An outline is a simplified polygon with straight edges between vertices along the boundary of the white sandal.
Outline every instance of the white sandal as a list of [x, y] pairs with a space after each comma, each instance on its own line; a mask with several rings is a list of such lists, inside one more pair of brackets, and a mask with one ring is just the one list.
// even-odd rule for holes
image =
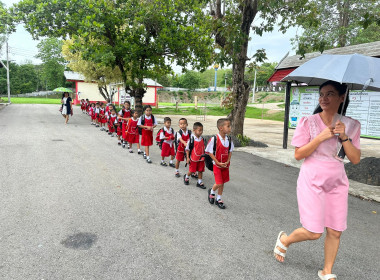
[[322, 275], [322, 270], [319, 270], [318, 273], [319, 278], [322, 280], [337, 279], [337, 276], [334, 274], [330, 274]]
[[[286, 233], [283, 231], [281, 231], [278, 236], [275, 247], [274, 248], [274, 257], [276, 257], [276, 255], [283, 256], [281, 257], [285, 258], [287, 249], [289, 249], [285, 246], [284, 246], [280, 240], [281, 236]], [[282, 249], [286, 251], [284, 252], [282, 252], [276, 248], [278, 247]]]

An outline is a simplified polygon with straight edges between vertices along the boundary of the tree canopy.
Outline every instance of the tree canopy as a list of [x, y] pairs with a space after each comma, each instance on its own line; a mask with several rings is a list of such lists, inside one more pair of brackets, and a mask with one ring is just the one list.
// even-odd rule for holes
[[61, 37], [65, 38], [69, 37], [73, 40], [74, 48], [82, 53], [82, 58], [111, 68], [118, 67], [121, 73], [126, 89], [131, 90], [131, 95], [135, 97], [137, 110], [141, 110], [142, 104], [142, 98], [145, 92], [144, 78], [148, 77], [153, 79], [171, 72], [173, 63], [185, 68], [203, 69], [209, 65], [212, 57], [213, 42], [208, 30], [207, 17], [202, 10], [205, 6], [205, 1], [189, 0], [127, 0], [122, 1], [96, 0], [38, 0], [32, 1], [24, 0], [15, 5], [14, 12], [25, 24], [27, 29], [35, 38], [40, 36]]
[[294, 43], [297, 48], [297, 53], [302, 55], [307, 52], [316, 51], [322, 52], [326, 49], [330, 49], [336, 47], [343, 47], [347, 45], [357, 44], [376, 41], [380, 39], [379, 33], [380, 29], [380, 2], [375, 0], [317, 0], [309, 2], [314, 2], [314, 6], [316, 10], [316, 24], [311, 25], [307, 22], [299, 21], [299, 24], [303, 27], [304, 31], [300, 36], [296, 36]]

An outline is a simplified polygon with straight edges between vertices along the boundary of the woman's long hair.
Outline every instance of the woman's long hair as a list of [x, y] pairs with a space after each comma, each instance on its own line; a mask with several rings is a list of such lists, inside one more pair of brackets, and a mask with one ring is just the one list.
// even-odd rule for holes
[[[319, 89], [319, 93], [323, 87], [329, 85], [333, 86], [338, 92], [339, 94], [339, 96], [341, 96], [345, 94], [347, 89], [347, 85], [345, 84], [341, 84], [341, 83], [329, 80], [320, 85]], [[347, 108], [349, 104], [349, 91], [347, 91], [346, 101], [341, 103], [338, 109], [338, 114], [341, 114], [342, 110], [342, 106], [343, 108], [343, 113], [342, 115], [345, 115], [346, 113]], [[319, 104], [318, 104], [313, 113], [314, 114], [319, 113], [323, 111]], [[344, 103], [344, 107], [343, 107], [343, 103]]]

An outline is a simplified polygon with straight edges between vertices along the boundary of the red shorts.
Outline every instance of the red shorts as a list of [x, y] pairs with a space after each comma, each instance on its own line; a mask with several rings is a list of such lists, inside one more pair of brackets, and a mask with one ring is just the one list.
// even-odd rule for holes
[[120, 123], [119, 124], [117, 127], [117, 135], [120, 136], [122, 135], [122, 127]]
[[177, 150], [176, 156], [176, 160], [179, 161], [184, 161], [185, 159], [185, 151], [181, 151]]
[[230, 178], [229, 177], [229, 168], [221, 168], [217, 167], [214, 163], [213, 170], [215, 181], [215, 183], [219, 185], [229, 182]]
[[94, 120], [96, 120], [96, 115], [94, 113], [92, 116], [91, 114], [91, 119]]
[[205, 170], [205, 162], [203, 161], [194, 162], [190, 160], [189, 168], [189, 172], [193, 173], [198, 172], [204, 172]]
[[130, 133], [126, 133], [126, 137], [125, 140], [130, 143], [132, 144], [135, 143], [139, 143], [139, 136], [141, 136], [137, 133], [134, 134]]
[[175, 156], [175, 152], [174, 145], [173, 143], [171, 147], [170, 146], [168, 143], [163, 142], [162, 145], [161, 157], [164, 157]]

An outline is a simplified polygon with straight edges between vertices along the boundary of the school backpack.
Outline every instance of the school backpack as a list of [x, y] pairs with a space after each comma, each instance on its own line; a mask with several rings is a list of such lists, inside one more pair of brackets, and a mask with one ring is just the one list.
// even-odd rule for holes
[[[160, 139], [160, 133], [163, 132], [164, 132], [164, 127], [160, 128], [156, 135], [155, 141], [156, 139], [156, 144], [158, 145], [161, 150], [162, 148], [162, 144], [164, 141], [164, 139]], [[173, 128], [169, 128], [171, 129], [171, 133], [174, 134], [174, 130]]]
[[[211, 171], [213, 171], [213, 161], [211, 157], [207, 154], [204, 155], [205, 161], [205, 166]], [[213, 145], [213, 154], [215, 157], [216, 151], [217, 141], [217, 137], [215, 134], [212, 138], [214, 142]], [[228, 148], [229, 152], [231, 148], [231, 143], [232, 141], [230, 136], [228, 136], [229, 144], [229, 150]]]
[[[141, 117], [141, 125], [144, 125], [145, 123], [145, 115], [144, 113]], [[142, 135], [142, 128], [138, 127], [139, 135]], [[154, 115], [151, 115], [151, 117], [154, 125], [155, 122], [155, 118]]]
[[[179, 139], [177, 137], [177, 132], [175, 135], [175, 148], [176, 154], [178, 149], [179, 143]], [[182, 138], [183, 133], [182, 129], [180, 129], [178, 133], [181, 135]], [[191, 139], [191, 130], [188, 130], [189, 139]], [[186, 152], [185, 155], [186, 157]]]

